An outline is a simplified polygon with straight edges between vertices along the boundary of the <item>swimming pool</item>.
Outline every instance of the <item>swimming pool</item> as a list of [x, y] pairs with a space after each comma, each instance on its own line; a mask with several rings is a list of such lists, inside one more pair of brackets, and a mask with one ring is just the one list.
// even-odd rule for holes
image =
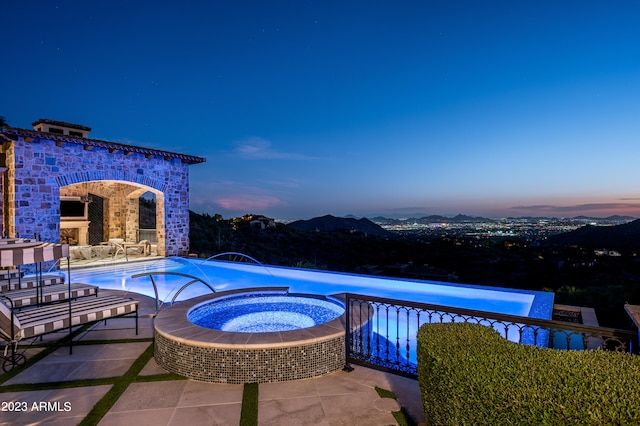
[[[171, 257], [152, 261], [131, 263], [72, 270], [72, 281], [92, 284], [109, 289], [118, 289], [153, 296], [153, 288], [148, 277], [130, 278], [134, 274], [153, 271], [179, 272], [198, 277], [211, 284], [217, 292], [254, 287], [288, 287], [290, 292], [318, 294], [327, 296], [346, 292], [426, 303], [544, 319], [551, 319], [554, 293], [480, 286], [373, 276], [232, 262]], [[189, 279], [171, 276], [156, 276], [160, 300], [167, 302]], [[185, 289], [177, 300], [183, 300], [211, 293], [205, 285], [195, 284]]]
[[[205, 329], [188, 322], [186, 313], [197, 304], [230, 294], [279, 287], [291, 292], [327, 296], [350, 293], [407, 301], [542, 319], [551, 319], [554, 293], [362, 275], [212, 260], [189, 259], [174, 257], [151, 261], [72, 270], [72, 281], [89, 283], [108, 289], [119, 289], [155, 297], [149, 276], [131, 278], [141, 273], [160, 272], [154, 276], [161, 301], [170, 302], [178, 292], [178, 300], [186, 300], [161, 311], [155, 321], [155, 360], [169, 371], [198, 380], [227, 383], [242, 383], [293, 380], [326, 374], [342, 367], [345, 359], [345, 329], [341, 319], [307, 329], [273, 332], [242, 333]], [[415, 312], [408, 317], [388, 318], [379, 314], [362, 326], [377, 331], [367, 338], [388, 342], [395, 348], [401, 340], [410, 350], [397, 360], [415, 367], [417, 363], [416, 343], [417, 324], [412, 329], [408, 324], [414, 324]], [[517, 326], [504, 330], [500, 322], [492, 326], [513, 342], [521, 341]], [[204, 284], [197, 282], [181, 290], [192, 279], [161, 274], [164, 272], [187, 274], [202, 280], [215, 289], [215, 294]], [[281, 361], [295, 359], [295, 368], [285, 367]], [[178, 337], [173, 330], [177, 327], [182, 331]], [[311, 366], [310, 360], [319, 361]], [[312, 334], [305, 334], [307, 330], [313, 330]], [[377, 330], [385, 330], [382, 336]]]

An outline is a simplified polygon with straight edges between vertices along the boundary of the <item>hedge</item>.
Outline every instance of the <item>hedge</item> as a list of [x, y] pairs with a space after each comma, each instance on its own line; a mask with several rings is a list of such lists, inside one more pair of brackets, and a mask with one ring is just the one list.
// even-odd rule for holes
[[616, 424], [640, 424], [640, 356], [599, 350], [589, 351], [563, 351], [516, 344], [502, 338], [495, 330], [481, 325], [460, 323], [456, 324], [426, 324], [418, 331], [418, 376], [426, 423], [436, 425], [548, 424], [556, 425], [577, 424], [593, 425]]

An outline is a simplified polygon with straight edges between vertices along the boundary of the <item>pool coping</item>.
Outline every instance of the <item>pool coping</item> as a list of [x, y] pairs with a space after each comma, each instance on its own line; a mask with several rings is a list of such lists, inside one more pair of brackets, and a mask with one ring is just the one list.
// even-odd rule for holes
[[[339, 337], [344, 336], [346, 320], [344, 314], [326, 323], [307, 328], [277, 332], [248, 333], [223, 331], [211, 329], [196, 325], [190, 322], [187, 317], [188, 312], [197, 305], [217, 299], [240, 294], [276, 292], [280, 294], [284, 291], [288, 291], [289, 287], [251, 287], [207, 294], [176, 303], [160, 311], [154, 320], [154, 328], [156, 332], [164, 337], [184, 344], [223, 349], [238, 349], [240, 344], [243, 349], [264, 349], [278, 347], [286, 347], [294, 343], [303, 345], [321, 342]], [[332, 296], [344, 302], [344, 297]]]

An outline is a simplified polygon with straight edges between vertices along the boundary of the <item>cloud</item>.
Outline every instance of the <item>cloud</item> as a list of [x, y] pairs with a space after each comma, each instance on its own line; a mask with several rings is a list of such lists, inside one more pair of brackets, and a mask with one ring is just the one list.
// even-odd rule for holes
[[265, 139], [258, 137], [254, 137], [236, 142], [236, 146], [233, 153], [245, 159], [290, 160], [311, 160], [316, 158], [298, 153], [286, 152], [276, 150], [271, 147], [271, 142]]
[[288, 205], [284, 201], [272, 196], [245, 194], [236, 194], [217, 198], [213, 201], [220, 207], [227, 210], [256, 211], [261, 211], [272, 207]]
[[274, 180], [260, 179], [256, 179], [257, 182], [276, 187], [289, 188], [296, 189], [294, 188], [299, 188], [303, 185], [301, 181], [295, 180]]
[[421, 207], [399, 207], [391, 208], [387, 209], [388, 211], [401, 213], [406, 212], [418, 212], [425, 211], [428, 209], [423, 206], [419, 206]]

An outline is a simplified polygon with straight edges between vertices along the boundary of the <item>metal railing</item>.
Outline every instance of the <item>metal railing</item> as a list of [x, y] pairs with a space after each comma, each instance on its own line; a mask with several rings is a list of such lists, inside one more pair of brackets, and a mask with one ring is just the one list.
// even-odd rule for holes
[[222, 252], [224, 253], [219, 253], [209, 257], [205, 260], [226, 260], [234, 262], [243, 262], [254, 263], [261, 266], [265, 266], [264, 264], [252, 257], [246, 254], [238, 252]]
[[513, 342], [550, 348], [579, 350], [600, 348], [606, 350], [611, 350], [638, 353], [638, 334], [632, 331], [584, 325], [551, 320], [546, 320], [460, 308], [412, 302], [347, 293], [346, 298], [346, 370], [350, 369], [351, 363], [365, 366], [413, 378], [417, 378], [417, 333], [420, 326], [430, 323], [466, 322], [479, 324], [492, 327], [503, 337]]
[[160, 300], [158, 292], [158, 287], [156, 282], [154, 276], [163, 275], [167, 276], [182, 277], [190, 279], [191, 280], [184, 284], [174, 294], [171, 300], [170, 304], [173, 304], [180, 293], [189, 286], [195, 283], [201, 283], [211, 290], [212, 293], [215, 293], [215, 289], [210, 284], [198, 277], [183, 273], [166, 271], [150, 271], [132, 275], [131, 278], [133, 279], [146, 276], [150, 277], [154, 292], [156, 309], [153, 317], [157, 316], [161, 308], [165, 302]]

